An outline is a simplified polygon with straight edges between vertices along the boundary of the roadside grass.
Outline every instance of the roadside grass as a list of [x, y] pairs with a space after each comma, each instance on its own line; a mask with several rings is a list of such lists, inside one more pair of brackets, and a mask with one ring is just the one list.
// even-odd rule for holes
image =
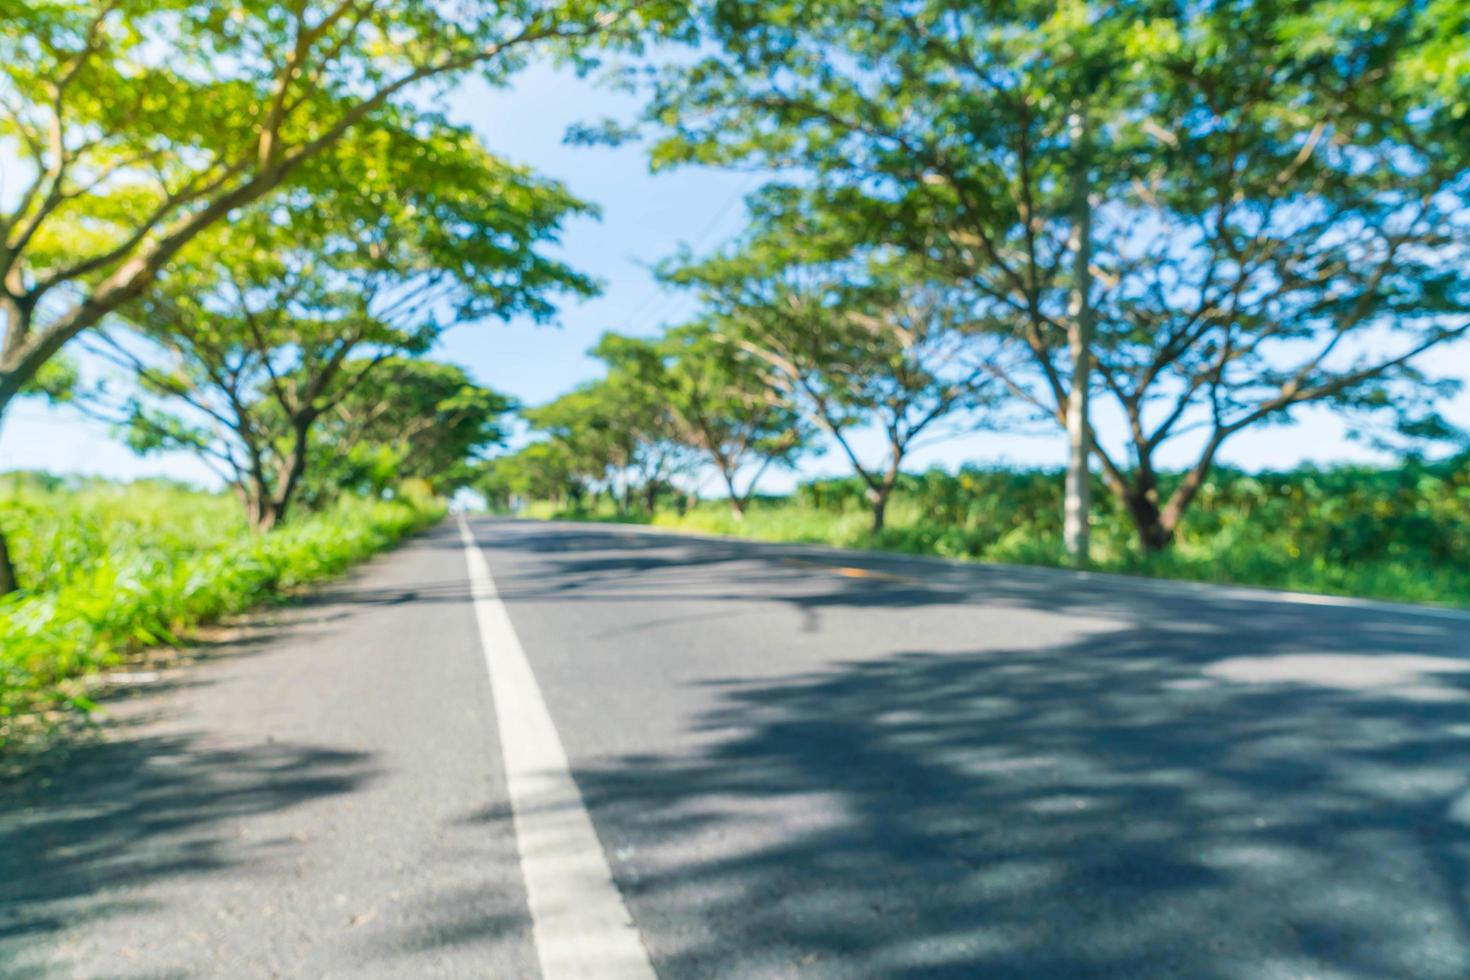
[[49, 478], [17, 474], [0, 478], [0, 523], [7, 535], [23, 590], [0, 599], [0, 751], [13, 739], [23, 718], [30, 725], [92, 708], [83, 679], [152, 647], [185, 643], [191, 631], [334, 575], [443, 516], [440, 502], [344, 500], [330, 510], [312, 514], [265, 535], [251, 535], [235, 500], [161, 482], [68, 484]]
[[[1432, 464], [1416, 463], [1394, 468], [1340, 467], [1254, 474], [1222, 469], [1210, 479], [1171, 549], [1161, 554], [1143, 554], [1124, 515], [1099, 486], [1093, 522], [1093, 568], [1099, 571], [1426, 604], [1470, 607], [1470, 468], [1464, 459]], [[1060, 521], [1060, 474], [1044, 471], [973, 470], [952, 474], [935, 471], [905, 476], [889, 506], [887, 528], [874, 535], [858, 485], [835, 479], [804, 484], [791, 496], [755, 499], [743, 519], [737, 519], [723, 500], [702, 501], [681, 515], [672, 506], [655, 514], [618, 515], [605, 499], [593, 511], [560, 511], [548, 504], [532, 505], [529, 516], [631, 521], [699, 533], [1012, 564], [1064, 566]]]

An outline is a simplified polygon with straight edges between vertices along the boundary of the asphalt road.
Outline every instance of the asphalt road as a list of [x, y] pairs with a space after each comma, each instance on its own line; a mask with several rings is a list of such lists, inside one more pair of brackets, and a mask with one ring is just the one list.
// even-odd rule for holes
[[527, 842], [554, 814], [515, 788], [519, 717], [542, 703], [519, 688], [492, 691], [486, 664], [501, 655], [485, 609], [503, 609], [540, 692], [614, 884], [652, 968], [663, 978], [1093, 977], [1234, 979], [1470, 978], [1470, 617], [1040, 570], [975, 566], [666, 535], [625, 527], [474, 520], [497, 596], [475, 591], [456, 525], [449, 521], [338, 584], [113, 702], [105, 740], [0, 790], [0, 977], [537, 977], [549, 934], [579, 928], [577, 915], [548, 923], [545, 876], [572, 873]]

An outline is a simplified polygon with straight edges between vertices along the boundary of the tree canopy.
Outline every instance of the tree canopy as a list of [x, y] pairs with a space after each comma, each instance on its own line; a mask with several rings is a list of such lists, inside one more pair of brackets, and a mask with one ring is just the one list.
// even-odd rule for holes
[[[1466, 72], [1444, 39], [1445, 13], [1435, 5], [1365, 4], [1103, 5], [808, 2], [746, 3], [736, 1], [698, 7], [705, 44], [693, 60], [670, 65], [656, 76], [649, 117], [663, 132], [652, 153], [655, 164], [753, 165], [796, 176], [791, 188], [821, 220], [913, 257], [969, 295], [975, 316], [1028, 355], [1005, 379], [1011, 389], [1064, 424], [1078, 378], [1121, 411], [1128, 428], [1089, 439], [1108, 485], [1132, 513], [1145, 548], [1165, 547], [1224, 443], [1241, 430], [1287, 418], [1296, 406], [1326, 400], [1360, 409], [1401, 409], [1426, 432], [1424, 352], [1470, 330], [1466, 240]], [[1192, 433], [1195, 463], [1167, 501], [1160, 499], [1154, 456], [1161, 445]], [[1074, 375], [1079, 352], [1097, 360], [1097, 371]], [[1079, 350], [1079, 317], [1097, 330]]]
[[[972, 413], [991, 404], [997, 384], [988, 362], [984, 340], [973, 335], [970, 310], [962, 299], [913, 264], [854, 251], [844, 254], [800, 227], [777, 223], [764, 228], [740, 250], [669, 270], [671, 280], [695, 287], [717, 318], [716, 327], [729, 345], [760, 365], [770, 396], [785, 401], [833, 441], [868, 488], [875, 530], [882, 530], [886, 504], [906, 455], [920, 437], [957, 415]], [[880, 431], [885, 451], [879, 460], [865, 460], [853, 441], [852, 430], [872, 422]]]
[[681, 326], [652, 341], [607, 334], [592, 351], [609, 366], [610, 375], [642, 390], [648, 403], [661, 403], [672, 440], [702, 457], [720, 476], [734, 514], [741, 515], [758, 486], [761, 476], [772, 466], [791, 466], [810, 436], [798, 412], [769, 377], [769, 372], [712, 322], [702, 321]]
[[[473, 483], [496, 502], [546, 495], [579, 508], [603, 493], [624, 513], [691, 497], [714, 480], [740, 519], [771, 473], [827, 450], [852, 471], [878, 533], [903, 470], [927, 441], [1043, 422], [1066, 433], [1062, 546], [1075, 563], [1087, 562], [1094, 473], [1144, 553], [1169, 548], [1225, 447], [1241, 434], [1323, 406], [1397, 449], [1463, 438], [1439, 410], [1458, 382], [1435, 372], [1435, 351], [1470, 334], [1470, 79], [1464, 3], [1327, 0], [1217, 4], [903, 0], [466, 0], [450, 3], [151, 0], [30, 0], [5, 6], [0, 51], [0, 421], [15, 396], [64, 398], [121, 424], [135, 449], [195, 451], [238, 491], [260, 531], [344, 492], [387, 495], [405, 478], [446, 494]], [[445, 95], [469, 79], [507, 86], [534, 57], [591, 70], [612, 52], [630, 55], [651, 167], [735, 167], [761, 175], [742, 230], [721, 246], [672, 252], [657, 268], [661, 284], [695, 301], [676, 324], [612, 323], [592, 352], [601, 374], [525, 410], [460, 367], [429, 359], [446, 330], [498, 322], [553, 323], [563, 302], [593, 295], [599, 285], [560, 257], [564, 227], [597, 209], [557, 182], [507, 160], [449, 117]], [[86, 366], [97, 356], [124, 372], [98, 387]], [[620, 127], [584, 126], [573, 138], [626, 135]], [[0, 594], [15, 585], [0, 538]]]
[[[311, 194], [304, 186], [248, 210], [229, 226], [216, 226], [183, 251], [145, 296], [121, 308], [118, 317], [132, 332], [100, 334], [100, 351], [137, 374], [145, 389], [124, 408], [134, 447], [144, 450], [188, 448], [214, 462], [243, 498], [257, 527], [268, 528], [283, 518], [308, 469], [310, 439], [319, 420], [362, 385], [378, 364], [401, 353], [423, 353], [454, 323], [520, 316], [546, 320], [557, 294], [588, 295], [591, 281], [541, 253], [566, 218], [587, 209], [562, 188], [495, 159], [465, 132], [443, 126], [418, 138], [382, 144], [375, 154], [342, 161], [357, 179], [353, 191]], [[170, 409], [170, 401], [187, 409], [182, 416]], [[394, 394], [412, 395], [406, 384]]]
[[516, 406], [514, 399], [475, 383], [461, 366], [399, 355], [376, 363], [370, 359], [353, 359], [344, 364], [337, 383], [342, 391], [318, 421], [316, 439], [330, 448], [308, 468], [301, 496], [316, 508], [346, 492], [378, 498], [413, 480], [434, 494], [445, 497], [482, 479], [489, 451], [504, 445], [508, 433], [507, 416]]

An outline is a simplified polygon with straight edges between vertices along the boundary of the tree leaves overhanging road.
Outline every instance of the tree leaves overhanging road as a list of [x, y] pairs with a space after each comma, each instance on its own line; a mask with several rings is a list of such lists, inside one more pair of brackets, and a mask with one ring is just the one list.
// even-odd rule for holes
[[[450, 5], [367, 0], [220, 3], [147, 0], [14, 0], [4, 5], [0, 42], [0, 146], [11, 180], [0, 204], [0, 422], [12, 401], [41, 382], [66, 344], [146, 297], [182, 251], [212, 229], [229, 225], [242, 209], [273, 200], [284, 189], [325, 197], [364, 190], [383, 175], [360, 171], [353, 153], [325, 161], [345, 140], [367, 149], [375, 138], [403, 144], [430, 137], [439, 120], [435, 98], [472, 74], [503, 85], [535, 54], [583, 61], [593, 49], [635, 50], [649, 38], [680, 29], [681, 8], [654, 0], [620, 2], [485, 0]], [[502, 232], [520, 227], [520, 200], [501, 201]], [[0, 536], [0, 595], [17, 584]], [[388, 209], [392, 196], [375, 189], [365, 198]]]

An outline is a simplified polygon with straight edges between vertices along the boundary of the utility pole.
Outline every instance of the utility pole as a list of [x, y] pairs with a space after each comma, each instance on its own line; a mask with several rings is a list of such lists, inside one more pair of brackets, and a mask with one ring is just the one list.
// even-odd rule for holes
[[1068, 338], [1072, 362], [1071, 382], [1066, 408], [1066, 423], [1069, 445], [1064, 494], [1064, 543], [1068, 559], [1075, 566], [1084, 567], [1088, 564], [1090, 544], [1089, 521], [1091, 498], [1089, 400], [1094, 322], [1092, 304], [1090, 167], [1091, 163], [1090, 126], [1085, 104], [1079, 100], [1074, 106], [1068, 123], [1074, 150], [1071, 248], [1074, 260]]

